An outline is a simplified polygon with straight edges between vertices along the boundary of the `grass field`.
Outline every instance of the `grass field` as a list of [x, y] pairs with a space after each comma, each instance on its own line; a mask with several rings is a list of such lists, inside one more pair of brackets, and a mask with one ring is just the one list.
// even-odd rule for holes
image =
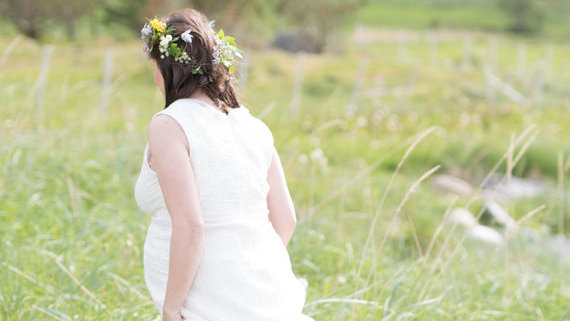
[[[493, 32], [503, 32], [508, 29], [509, 17], [505, 12], [499, 9], [497, 0], [369, 0], [367, 4], [360, 9], [357, 15], [357, 22], [370, 26], [389, 28], [404, 28], [421, 29], [440, 28], [458, 30], [481, 30]], [[568, 16], [570, 9], [570, 1], [538, 1], [544, 8], [545, 18], [543, 29], [538, 33], [532, 36], [537, 39], [542, 39], [546, 38], [566, 42], [570, 36], [570, 23]]]
[[[291, 117], [289, 110], [298, 57], [273, 50], [252, 52], [243, 102], [272, 129], [296, 206], [299, 223], [289, 247], [294, 271], [309, 281], [305, 312], [320, 320], [569, 320], [570, 291], [568, 267], [559, 257], [545, 250], [542, 243], [529, 242], [514, 232], [506, 247], [492, 248], [464, 239], [464, 230], [443, 224], [446, 211], [463, 205], [476, 214], [481, 208], [478, 189], [471, 195], [455, 197], [433, 189], [430, 178], [440, 173], [459, 173], [477, 185], [496, 167], [496, 172], [540, 178], [548, 188], [547, 194], [505, 205], [508, 212], [525, 227], [568, 235], [570, 230], [567, 180], [570, 155], [569, 45], [554, 43], [550, 74], [545, 77], [540, 101], [536, 94], [537, 62], [545, 56], [545, 42], [529, 41], [524, 72], [517, 73], [516, 55], [517, 41], [501, 38], [495, 75], [506, 80], [532, 102], [526, 106], [517, 105], [496, 89], [492, 99], [481, 68], [489, 57], [487, 37], [474, 37], [471, 61], [463, 66], [464, 48], [461, 40], [439, 43], [437, 60], [432, 61], [428, 41], [409, 41], [404, 61], [398, 43], [388, 41], [350, 47], [344, 54], [306, 55], [298, 118]], [[55, 45], [43, 96], [37, 98], [42, 48], [31, 42], [4, 37], [0, 42], [0, 110], [3, 116], [0, 137], [0, 248], [0, 320], [159, 320], [143, 280], [142, 247], [150, 218], [136, 207], [132, 190], [142, 161], [146, 128], [151, 116], [162, 108], [162, 99], [152, 80], [152, 70], [136, 42], [121, 44], [100, 41], [89, 47]], [[104, 47], [113, 47], [114, 63], [110, 103], [106, 112], [100, 108]], [[350, 116], [344, 112], [352, 97], [358, 97], [356, 112]], [[360, 87], [354, 82], [363, 61], [367, 61]]]

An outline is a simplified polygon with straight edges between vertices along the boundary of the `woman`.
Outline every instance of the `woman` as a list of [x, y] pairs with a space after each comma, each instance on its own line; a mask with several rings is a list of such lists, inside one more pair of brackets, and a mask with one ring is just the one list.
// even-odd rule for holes
[[302, 313], [306, 289], [294, 275], [286, 248], [296, 224], [295, 212], [280, 160], [269, 128], [240, 103], [232, 83], [233, 61], [241, 55], [232, 38], [214, 30], [204, 15], [192, 8], [173, 13], [163, 20], [152, 19], [141, 31], [145, 49], [154, 67], [154, 79], [165, 98], [165, 107], [152, 117], [147, 128], [147, 141], [141, 171], [135, 185], [135, 199], [141, 210], [153, 214], [144, 245], [144, 261], [145, 281], [154, 302], [165, 320], [289, 320], [314, 320]]

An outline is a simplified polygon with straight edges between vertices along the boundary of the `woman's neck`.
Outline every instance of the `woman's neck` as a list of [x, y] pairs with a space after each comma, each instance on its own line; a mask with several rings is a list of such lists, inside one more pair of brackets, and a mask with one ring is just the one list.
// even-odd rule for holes
[[215, 106], [217, 106], [217, 104], [213, 101], [200, 89], [195, 91], [190, 96], [190, 98], [198, 99]]
[[199, 89], [193, 92], [192, 95], [188, 98], [192, 98], [201, 100], [207, 103], [212, 105], [221, 110], [221, 109], [218, 105], [218, 104], [213, 101], [200, 89]]

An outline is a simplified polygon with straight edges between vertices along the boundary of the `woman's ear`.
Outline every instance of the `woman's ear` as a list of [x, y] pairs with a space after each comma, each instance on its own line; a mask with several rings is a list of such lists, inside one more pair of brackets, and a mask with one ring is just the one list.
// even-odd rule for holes
[[161, 91], [163, 95], [165, 95], [164, 80], [161, 73], [157, 63], [154, 59], [151, 59], [154, 71], [153, 73], [154, 75], [154, 81]]

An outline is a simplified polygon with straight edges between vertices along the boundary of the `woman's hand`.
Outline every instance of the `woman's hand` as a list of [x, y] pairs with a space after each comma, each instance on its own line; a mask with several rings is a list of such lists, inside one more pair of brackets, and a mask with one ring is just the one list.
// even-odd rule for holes
[[163, 321], [179, 321], [186, 320], [182, 315], [180, 311], [173, 312], [167, 311], [163, 311]]

